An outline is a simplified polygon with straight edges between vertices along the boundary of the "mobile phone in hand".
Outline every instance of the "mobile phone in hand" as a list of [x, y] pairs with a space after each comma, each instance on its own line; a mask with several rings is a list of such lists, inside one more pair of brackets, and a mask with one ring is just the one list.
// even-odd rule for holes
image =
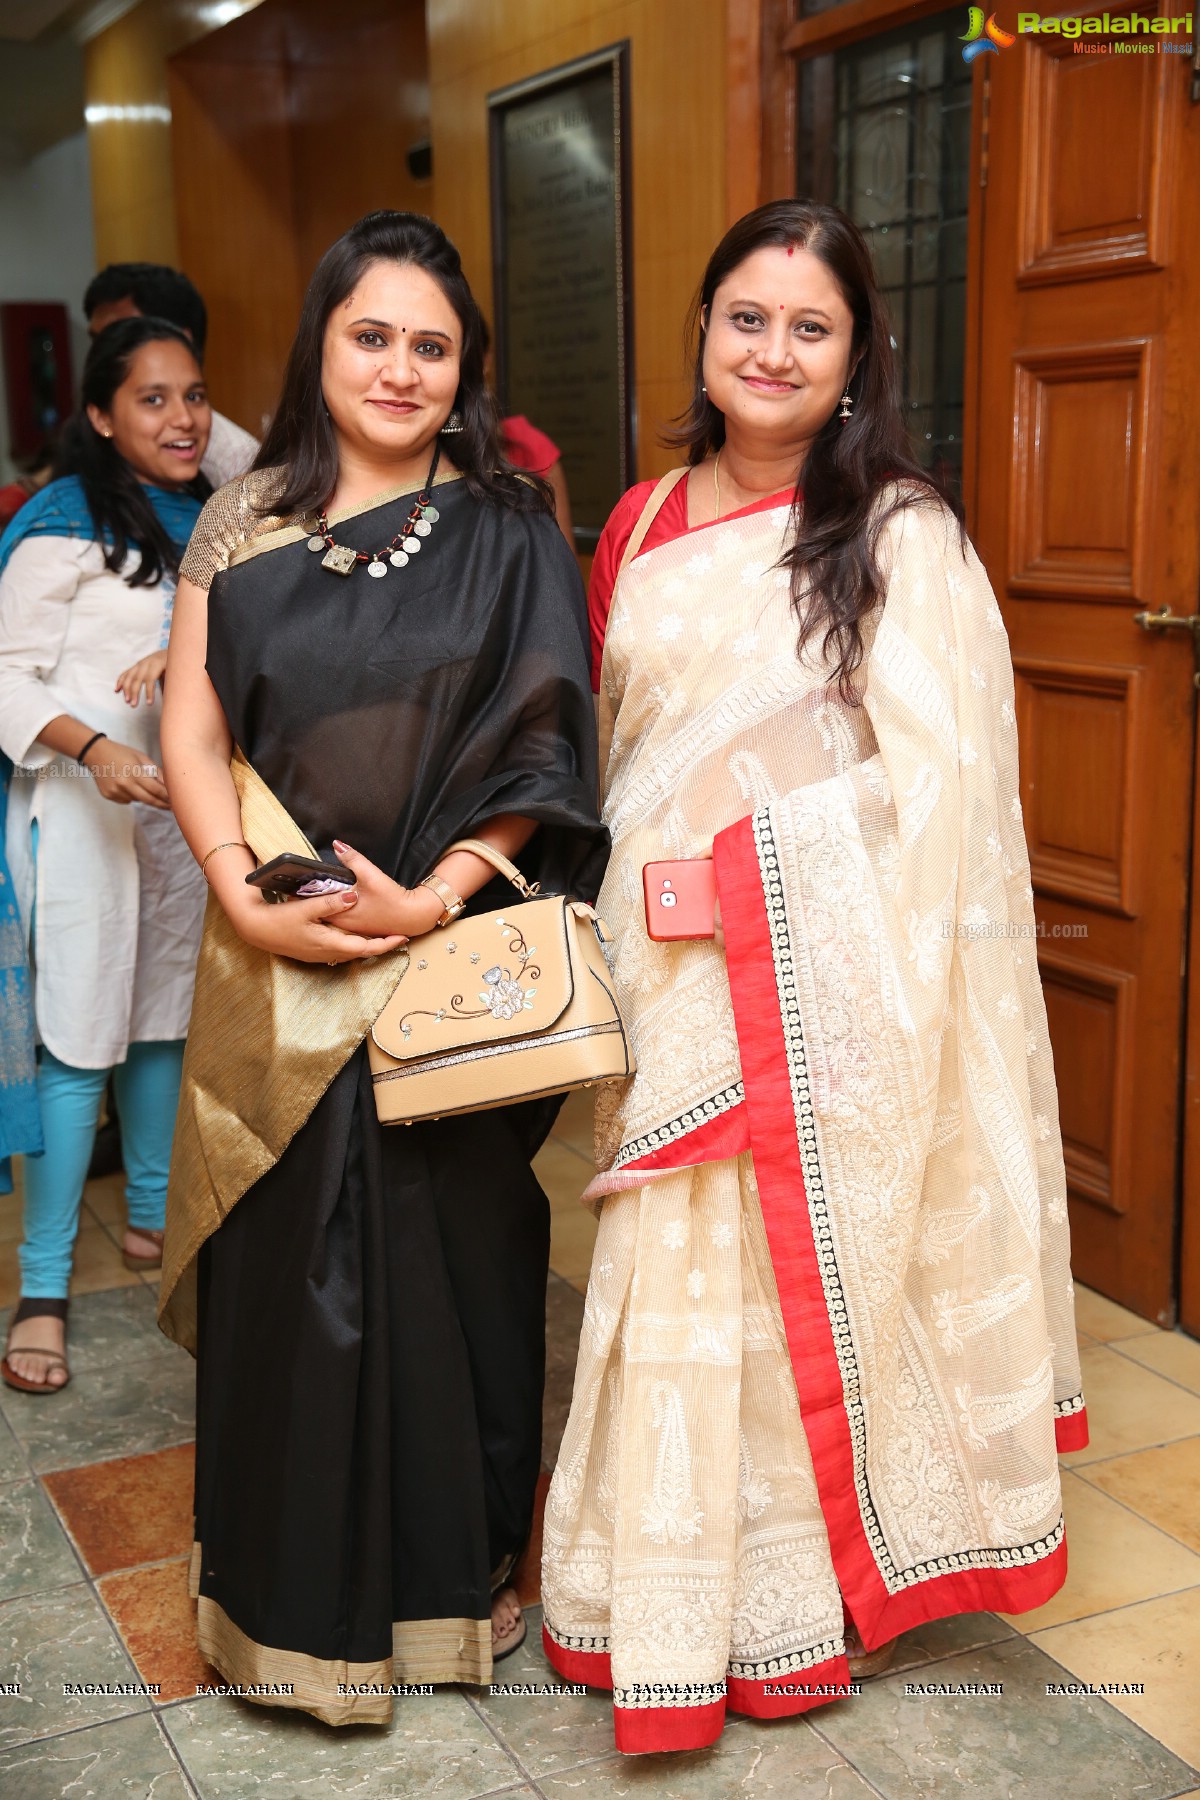
[[321, 860], [287, 852], [272, 859], [245, 877], [247, 883], [269, 893], [295, 896], [308, 883], [319, 880], [335, 882], [339, 887], [352, 887], [356, 885], [356, 876], [341, 863], [327, 863]]
[[647, 863], [643, 870], [644, 901], [648, 934], [655, 942], [714, 938], [717, 894], [715, 868], [712, 858]]

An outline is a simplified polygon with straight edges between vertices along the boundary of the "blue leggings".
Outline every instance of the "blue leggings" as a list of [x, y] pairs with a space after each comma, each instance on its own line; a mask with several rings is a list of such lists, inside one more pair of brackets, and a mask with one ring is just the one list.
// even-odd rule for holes
[[[38, 1054], [38, 1095], [46, 1149], [43, 1154], [24, 1157], [24, 1241], [20, 1249], [22, 1296], [66, 1298], [82, 1197], [109, 1069], [81, 1069], [63, 1063], [42, 1046]], [[112, 1070], [121, 1128], [129, 1225], [135, 1229], [163, 1229], [169, 1161], [179, 1092], [184, 1040], [130, 1043], [126, 1061]]]

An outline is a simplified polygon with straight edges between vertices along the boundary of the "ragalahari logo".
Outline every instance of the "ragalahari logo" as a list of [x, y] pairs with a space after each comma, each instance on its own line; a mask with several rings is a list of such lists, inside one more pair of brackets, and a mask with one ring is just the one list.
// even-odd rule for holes
[[987, 15], [986, 22], [982, 6], [973, 5], [969, 9], [969, 29], [960, 40], [965, 46], [962, 52], [964, 61], [969, 64], [985, 52], [998, 53], [1001, 48], [1011, 47], [1016, 41], [1015, 35], [1006, 31], [998, 25], [994, 14]]

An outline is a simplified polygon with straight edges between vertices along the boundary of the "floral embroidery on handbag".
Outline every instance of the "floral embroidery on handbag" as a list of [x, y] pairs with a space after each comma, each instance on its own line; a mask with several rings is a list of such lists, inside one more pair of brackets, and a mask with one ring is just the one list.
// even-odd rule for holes
[[[533, 986], [522, 987], [522, 980], [527, 977], [535, 982], [540, 976], [540, 968], [531, 961], [537, 953], [535, 945], [526, 945], [519, 928], [502, 919], [497, 919], [496, 923], [517, 963], [515, 975], [511, 966], [494, 965], [485, 971], [482, 978], [486, 986], [477, 994], [481, 1006], [472, 1009], [465, 1006], [463, 994], [453, 994], [447, 1007], [437, 1009], [415, 1008], [404, 1014], [399, 1023], [401, 1032], [406, 1039], [411, 1036], [411, 1020], [420, 1016], [429, 1017], [439, 1024], [448, 1014], [455, 1019], [482, 1018], [489, 1015], [496, 1020], [510, 1021], [523, 1011], [533, 1009], [537, 989]], [[471, 962], [480, 960], [478, 954], [472, 954]], [[451, 943], [446, 949], [453, 951], [457, 946]]]

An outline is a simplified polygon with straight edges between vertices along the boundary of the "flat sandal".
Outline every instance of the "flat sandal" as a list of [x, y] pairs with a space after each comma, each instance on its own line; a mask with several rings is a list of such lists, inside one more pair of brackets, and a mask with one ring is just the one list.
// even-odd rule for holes
[[35, 1317], [54, 1317], [66, 1322], [68, 1301], [23, 1300], [17, 1306], [10, 1322], [4, 1357], [0, 1364], [0, 1377], [9, 1388], [15, 1391], [39, 1395], [60, 1393], [70, 1382], [70, 1370], [66, 1358], [57, 1352], [34, 1346], [19, 1348], [15, 1353], [21, 1356], [34, 1356], [44, 1359], [44, 1375], [48, 1375], [53, 1368], [60, 1367], [67, 1371], [67, 1380], [57, 1385], [46, 1380], [34, 1381], [18, 1373], [8, 1361], [12, 1332], [15, 1326]]

